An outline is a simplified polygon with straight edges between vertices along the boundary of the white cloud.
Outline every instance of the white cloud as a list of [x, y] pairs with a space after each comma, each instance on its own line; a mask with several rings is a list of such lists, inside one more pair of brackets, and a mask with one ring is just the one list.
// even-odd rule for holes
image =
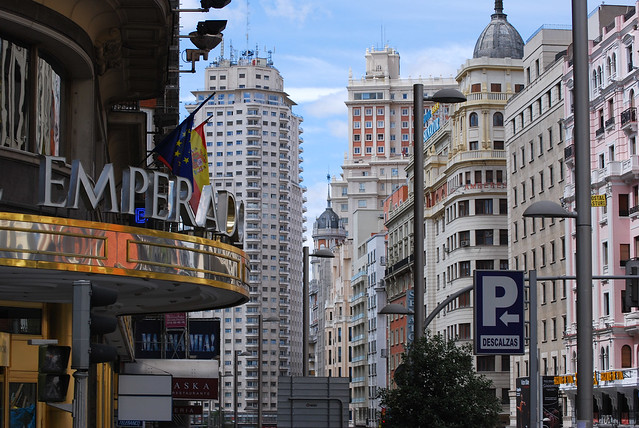
[[468, 58], [472, 58], [474, 43], [468, 43], [464, 44], [456, 43], [438, 47], [431, 47], [415, 52], [410, 52], [402, 57], [404, 68], [402, 75], [406, 77], [410, 76], [414, 78], [420, 77], [454, 77], [460, 67]]
[[260, 2], [267, 15], [274, 17], [282, 17], [298, 24], [302, 24], [315, 8], [312, 1], [304, 0], [262, 0]]
[[290, 96], [292, 100], [299, 104], [306, 103], [314, 102], [319, 100], [330, 95], [333, 95], [343, 90], [340, 88], [311, 87], [286, 87], [285, 90]]
[[307, 238], [306, 244], [310, 246], [312, 245], [312, 232], [313, 224], [318, 216], [322, 214], [327, 207], [328, 183], [325, 181], [317, 181], [308, 188], [306, 194], [307, 201], [306, 205], [307, 211], [306, 215], [307, 219], [306, 225], [307, 229], [305, 235]]
[[326, 95], [321, 96], [304, 106], [306, 112], [318, 118], [323, 118], [333, 116], [338, 116], [347, 117], [347, 109], [345, 102], [347, 99], [347, 93], [346, 89], [338, 89], [340, 90], [328, 92]]

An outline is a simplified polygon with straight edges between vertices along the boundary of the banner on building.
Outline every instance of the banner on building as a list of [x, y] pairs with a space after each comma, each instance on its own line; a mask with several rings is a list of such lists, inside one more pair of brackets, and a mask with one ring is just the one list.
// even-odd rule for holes
[[160, 319], [142, 319], [135, 321], [135, 348], [136, 358], [149, 359], [159, 359], [163, 358], [174, 359], [214, 359], [220, 355], [220, 319], [188, 319], [183, 328], [175, 328], [176, 324], [171, 319], [171, 325]]

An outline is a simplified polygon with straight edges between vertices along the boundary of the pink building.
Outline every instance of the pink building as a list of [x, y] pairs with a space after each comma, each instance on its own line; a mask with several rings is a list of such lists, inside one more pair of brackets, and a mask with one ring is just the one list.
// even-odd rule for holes
[[[636, 66], [639, 62], [638, 47], [639, 2], [634, 6], [603, 5], [589, 15], [590, 108], [591, 182], [593, 199], [592, 206], [592, 243], [593, 276], [624, 275], [639, 257], [639, 157], [637, 153], [637, 127], [636, 104], [639, 100], [639, 73]], [[636, 290], [633, 296], [623, 279], [598, 279], [592, 283], [593, 302], [594, 400], [593, 405], [595, 426], [611, 426], [606, 424], [618, 424], [636, 426], [639, 422], [639, 305]], [[576, 282], [568, 281], [569, 297], [567, 304], [567, 323], [564, 339], [568, 357], [567, 376], [556, 378], [567, 398], [565, 412], [574, 419], [576, 356]], [[574, 119], [572, 115], [572, 58], [570, 54], [565, 65], [564, 79], [567, 97], [565, 122], [567, 141], [564, 157], [567, 183], [564, 194], [566, 209], [575, 208], [574, 161], [574, 144], [580, 144], [573, 139]], [[575, 220], [565, 222], [567, 240], [567, 275], [575, 275]], [[566, 417], [564, 426], [570, 426], [570, 417]]]

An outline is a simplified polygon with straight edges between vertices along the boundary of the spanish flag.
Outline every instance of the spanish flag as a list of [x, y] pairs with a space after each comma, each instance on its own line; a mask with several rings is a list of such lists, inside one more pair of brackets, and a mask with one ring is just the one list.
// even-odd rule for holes
[[207, 153], [206, 149], [204, 127], [208, 120], [198, 125], [191, 133], [191, 156], [193, 193], [190, 202], [194, 213], [197, 213], [197, 209], [201, 195], [202, 187], [210, 184]]

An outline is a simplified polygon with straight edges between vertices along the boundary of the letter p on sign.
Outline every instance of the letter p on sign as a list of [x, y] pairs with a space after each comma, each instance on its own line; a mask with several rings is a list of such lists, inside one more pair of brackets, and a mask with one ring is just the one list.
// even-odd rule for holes
[[483, 316], [483, 326], [497, 326], [497, 318], [496, 316], [498, 308], [509, 308], [516, 302], [518, 294], [517, 284], [512, 278], [503, 276], [484, 276], [484, 291], [482, 296]]

